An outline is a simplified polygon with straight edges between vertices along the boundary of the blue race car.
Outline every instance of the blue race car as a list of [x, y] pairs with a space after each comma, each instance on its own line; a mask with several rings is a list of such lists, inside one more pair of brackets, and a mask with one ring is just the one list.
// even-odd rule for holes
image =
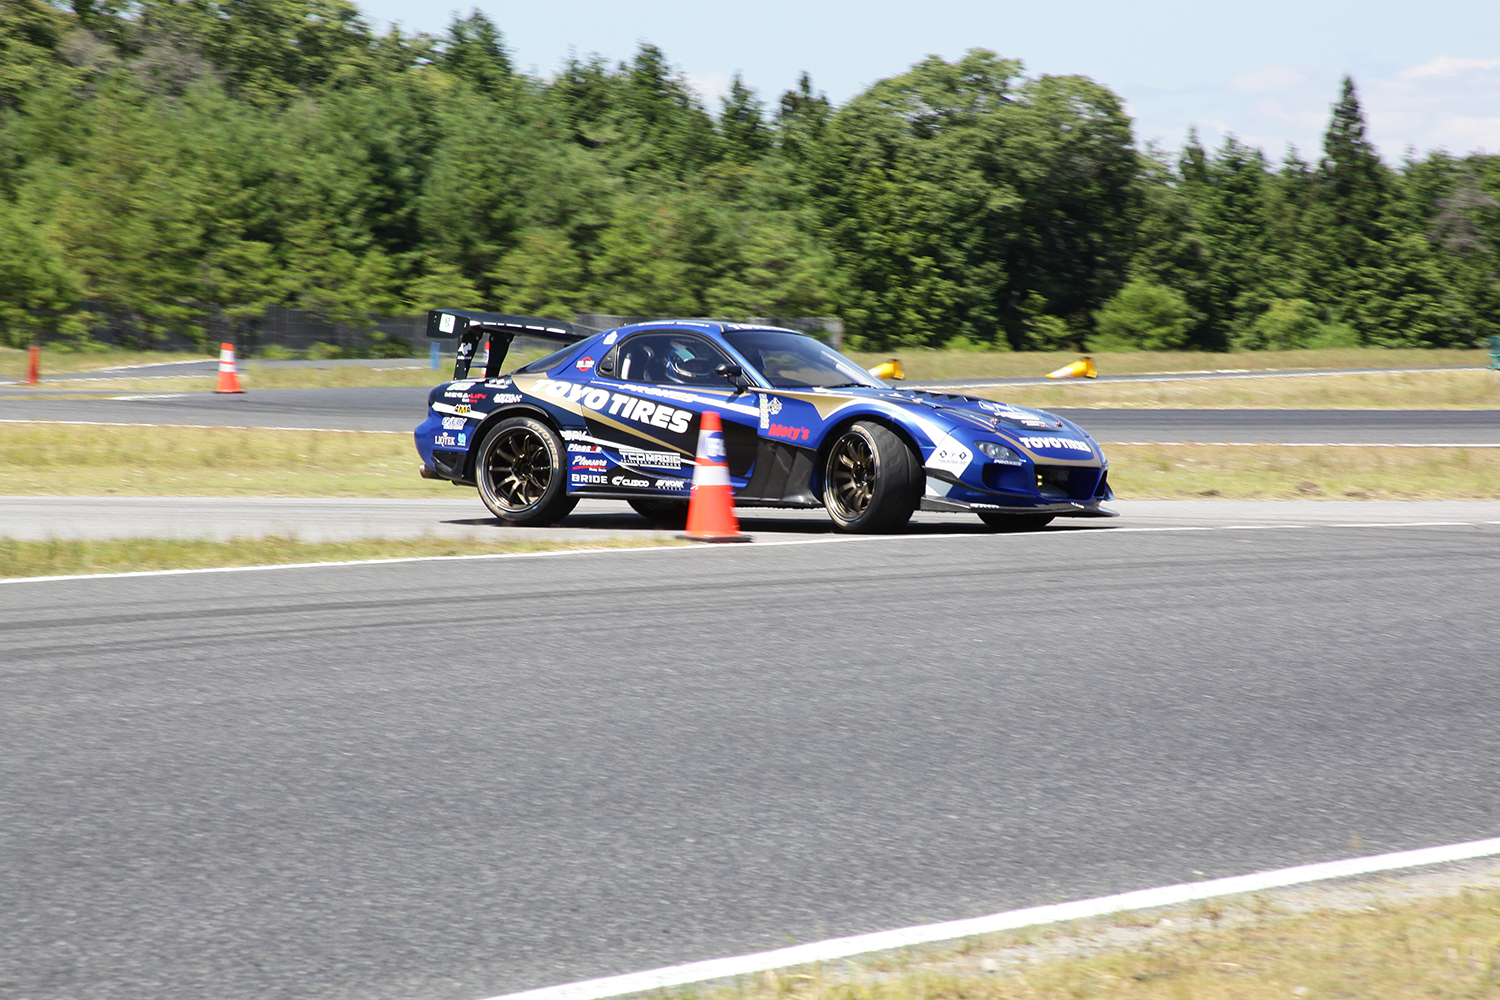
[[[598, 333], [582, 333], [558, 321], [445, 308], [428, 316], [428, 336], [458, 341], [454, 380], [431, 390], [428, 417], [414, 430], [423, 476], [475, 487], [493, 515], [516, 525], [554, 524], [585, 497], [621, 500], [660, 524], [680, 524], [686, 515], [701, 414], [711, 409], [720, 415], [737, 507], [825, 508], [838, 529], [852, 533], [899, 530], [916, 510], [969, 511], [997, 530], [1038, 529], [1057, 516], [1108, 517], [1107, 461], [1100, 447], [1079, 427], [1054, 415], [964, 395], [890, 387], [818, 340], [791, 330], [725, 322], [675, 320], [647, 322]], [[561, 343], [562, 349], [505, 374], [500, 367], [516, 335]], [[489, 346], [482, 373], [470, 371], [484, 341]]]

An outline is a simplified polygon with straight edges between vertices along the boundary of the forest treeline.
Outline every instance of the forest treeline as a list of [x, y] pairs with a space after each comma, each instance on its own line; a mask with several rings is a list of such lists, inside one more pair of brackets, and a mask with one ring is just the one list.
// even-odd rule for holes
[[1278, 163], [1233, 139], [1206, 149], [1191, 134], [1180, 152], [1138, 148], [1120, 97], [1085, 76], [1027, 76], [1020, 63], [977, 48], [952, 63], [933, 56], [836, 107], [807, 78], [769, 102], [736, 80], [719, 108], [707, 109], [660, 49], [644, 43], [628, 63], [573, 55], [548, 79], [517, 71], [497, 27], [479, 12], [455, 18], [444, 35], [375, 33], [347, 0], [5, 0], [0, 6], [0, 325], [14, 344], [42, 329], [78, 336], [90, 322], [114, 322], [150, 334], [197, 328], [207, 311], [253, 325], [271, 304], [315, 310], [342, 323], [454, 305], [569, 318], [576, 312], [697, 316], [841, 316], [854, 347], [973, 344], [1008, 349], [1472, 345], [1500, 329], [1500, 157], [1434, 152], [1386, 165], [1368, 139], [1353, 83], [1345, 80], [1318, 156], [1289, 151]]

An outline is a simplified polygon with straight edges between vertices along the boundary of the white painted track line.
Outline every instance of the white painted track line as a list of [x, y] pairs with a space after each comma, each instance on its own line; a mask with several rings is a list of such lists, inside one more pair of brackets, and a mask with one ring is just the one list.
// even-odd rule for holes
[[1147, 889], [1096, 898], [1008, 911], [981, 917], [904, 928], [833, 939], [735, 957], [716, 959], [490, 997], [485, 1000], [593, 1000], [832, 960], [891, 949], [1072, 920], [1347, 877], [1500, 855], [1500, 838], [1315, 864], [1233, 877]]
[[[733, 549], [714, 544], [662, 546], [650, 545], [621, 548], [585, 548], [532, 552], [386, 558], [357, 560], [87, 574], [0, 578], [0, 586], [144, 577], [277, 571], [427, 562], [529, 559], [666, 552], [725, 552]], [[1343, 529], [1478, 526], [1500, 524], [1494, 520], [1445, 520], [1365, 523], [1301, 523], [1127, 527], [1108, 526], [1094, 530], [1050, 531], [1003, 536], [1016, 539], [1074, 539], [1098, 535], [1260, 530]], [[893, 542], [941, 539], [1002, 537], [969, 533], [928, 533], [904, 535], [830, 535], [811, 538], [780, 539], [757, 537], [753, 549], [783, 546]]]

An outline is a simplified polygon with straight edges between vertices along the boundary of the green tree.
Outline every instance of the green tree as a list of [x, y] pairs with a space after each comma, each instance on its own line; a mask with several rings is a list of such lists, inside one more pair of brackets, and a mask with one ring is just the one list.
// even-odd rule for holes
[[81, 290], [79, 277], [69, 270], [55, 244], [35, 221], [27, 218], [19, 208], [0, 197], [0, 341], [12, 347], [24, 346], [35, 333], [49, 325], [43, 314], [67, 309], [79, 299]]
[[438, 47], [438, 63], [444, 70], [465, 81], [481, 93], [494, 98], [507, 92], [513, 83], [513, 69], [500, 32], [489, 18], [475, 8], [466, 18], [454, 17], [445, 39]]
[[753, 161], [766, 154], [772, 146], [772, 135], [765, 122], [763, 104], [752, 89], [745, 86], [737, 72], [731, 83], [730, 94], [724, 101], [718, 121], [719, 132], [723, 139], [725, 156], [742, 161]]
[[565, 234], [556, 229], [534, 228], [523, 233], [515, 247], [503, 256], [489, 276], [493, 282], [493, 299], [502, 311], [568, 320], [584, 306], [583, 291], [586, 276], [582, 257], [571, 245]]
[[1174, 289], [1141, 280], [1135, 280], [1128, 283], [1102, 306], [1096, 315], [1097, 333], [1089, 339], [1089, 349], [1097, 351], [1141, 350], [1178, 350], [1187, 346], [1189, 334], [1197, 318], [1183, 295]]

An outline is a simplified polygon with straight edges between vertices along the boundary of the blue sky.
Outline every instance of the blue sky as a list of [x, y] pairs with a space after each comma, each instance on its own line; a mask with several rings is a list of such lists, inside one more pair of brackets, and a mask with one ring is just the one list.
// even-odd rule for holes
[[1375, 142], [1392, 161], [1408, 148], [1500, 152], [1500, 3], [1495, 0], [1269, 0], [1240, 4], [1200, 0], [1056, 0], [1048, 4], [1010, 0], [934, 0], [907, 4], [884, 0], [767, 0], [731, 4], [702, 0], [552, 0], [546, 3], [478, 0], [449, 4], [403, 0], [356, 0], [377, 27], [399, 21], [407, 31], [442, 32], [455, 12], [478, 7], [497, 23], [519, 67], [550, 77], [570, 51], [627, 60], [642, 40], [657, 44], [714, 108], [736, 71], [770, 103], [808, 70], [816, 88], [841, 103], [881, 78], [895, 75], [930, 53], [952, 60], [974, 46], [1024, 61], [1028, 73], [1081, 73], [1103, 83], [1125, 99], [1139, 138], [1177, 149], [1190, 125], [1215, 144], [1230, 131], [1278, 160], [1289, 142], [1314, 158], [1343, 74], [1354, 76]]

